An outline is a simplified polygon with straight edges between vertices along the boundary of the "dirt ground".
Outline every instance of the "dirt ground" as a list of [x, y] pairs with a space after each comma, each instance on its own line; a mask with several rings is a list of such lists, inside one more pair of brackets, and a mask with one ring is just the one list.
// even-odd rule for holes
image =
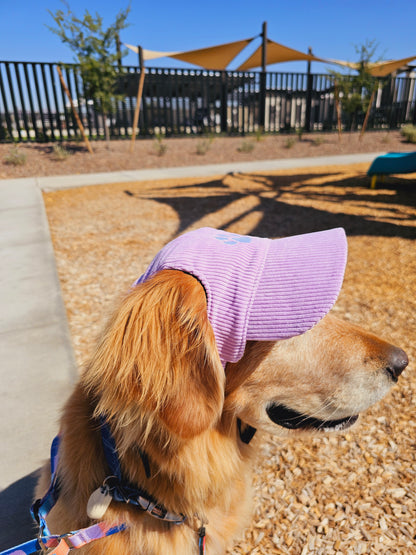
[[[177, 234], [205, 225], [258, 236], [279, 237], [341, 226], [347, 230], [350, 254], [342, 292], [333, 310], [340, 317], [359, 324], [404, 348], [411, 362], [399, 383], [384, 400], [361, 416], [357, 426], [339, 435], [319, 436], [280, 442], [269, 436], [263, 445], [261, 462], [255, 474], [255, 510], [251, 527], [229, 554], [383, 554], [416, 554], [416, 368], [416, 175], [390, 177], [375, 190], [368, 189], [367, 164], [342, 167], [326, 166], [309, 169], [251, 174], [238, 173], [208, 178], [137, 182], [80, 188], [44, 194], [73, 344], [80, 367], [88, 357], [95, 338], [118, 296], [142, 273], [158, 250]], [[54, 160], [50, 145], [29, 145], [20, 147], [27, 155], [26, 163], [18, 167], [2, 162], [11, 145], [0, 145], [0, 177], [13, 177], [211, 163], [226, 161], [308, 156], [368, 151], [412, 150], [397, 133], [366, 134], [360, 143], [357, 135], [343, 136], [340, 143], [335, 134], [316, 145], [314, 136], [304, 137], [289, 147], [284, 145], [288, 137], [268, 137], [257, 143], [256, 138], [214, 139], [205, 154], [195, 154], [201, 139], [168, 139], [165, 155], [157, 156], [154, 141], [137, 141], [134, 156], [129, 155], [127, 143], [93, 144], [96, 153], [90, 157], [79, 144], [70, 156], [61, 161]], [[237, 150], [247, 139], [255, 144], [251, 153]]]
[[[92, 142], [93, 154], [89, 154], [84, 143], [68, 143], [63, 145], [47, 143], [20, 144], [17, 148], [17, 154], [23, 156], [16, 156], [16, 148], [9, 144], [0, 144], [0, 179], [52, 175], [74, 174], [159, 167], [186, 166], [230, 162], [347, 154], [359, 152], [415, 151], [415, 146], [405, 142], [398, 131], [366, 132], [360, 141], [360, 133], [344, 133], [339, 140], [337, 133], [320, 133], [304, 134], [300, 139], [295, 135], [279, 135], [263, 136], [259, 141], [255, 136], [237, 137], [210, 137], [198, 136], [164, 139], [160, 142], [150, 139], [136, 139], [132, 154], [130, 150], [130, 141]], [[20, 160], [24, 163], [14, 163]]]

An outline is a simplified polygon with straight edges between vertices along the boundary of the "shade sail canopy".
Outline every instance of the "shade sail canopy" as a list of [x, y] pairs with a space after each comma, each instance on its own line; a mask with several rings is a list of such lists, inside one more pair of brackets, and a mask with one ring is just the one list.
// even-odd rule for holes
[[[195, 65], [205, 69], [220, 70], [225, 70], [230, 63], [254, 38], [241, 40], [189, 51], [157, 51], [142, 49], [144, 60], [151, 60], [163, 57], [168, 57]], [[295, 61], [313, 61], [340, 65], [359, 71], [360, 63], [339, 60], [319, 58], [313, 55], [299, 51], [267, 39], [266, 58], [266, 65]], [[402, 59], [386, 61], [368, 64], [369, 72], [376, 77], [383, 77], [389, 75], [395, 71], [404, 67], [411, 61], [416, 59], [416, 55]], [[262, 46], [259, 46], [251, 56], [237, 68], [240, 72], [262, 66]], [[124, 45], [138, 54], [138, 47], [128, 44]]]
[[[160, 52], [143, 49], [143, 56], [145, 60], [149, 60], [164, 57], [168, 57], [196, 65], [208, 69], [215, 69], [219, 70], [226, 69], [229, 63], [254, 39], [250, 38], [242, 40], [226, 43], [219, 45], [205, 48], [182, 52]], [[126, 46], [138, 54], [138, 47], [126, 44]]]
[[[285, 62], [294, 61], [311, 61], [324, 62], [327, 60], [323, 60], [314, 56], [285, 46], [268, 39], [267, 41], [266, 58], [266, 64], [268, 65]], [[242, 64], [238, 68], [238, 70], [243, 71], [262, 66], [262, 46], [258, 46], [260, 47]]]
[[[369, 73], [375, 77], [383, 77], [387, 76], [396, 71], [406, 66], [411, 61], [416, 59], [416, 56], [409, 57], [397, 60], [386, 61], [368, 64], [368, 69]], [[360, 63], [351, 62], [336, 60], [328, 60], [328, 62], [335, 63], [358, 71], [360, 68]]]

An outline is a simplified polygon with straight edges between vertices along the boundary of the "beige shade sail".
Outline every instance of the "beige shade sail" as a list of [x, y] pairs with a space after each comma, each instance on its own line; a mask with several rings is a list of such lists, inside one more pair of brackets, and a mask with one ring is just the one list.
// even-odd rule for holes
[[[242, 40], [205, 48], [182, 52], [160, 52], [143, 49], [143, 56], [145, 60], [149, 60], [164, 57], [169, 57], [196, 65], [208, 69], [216, 69], [218, 70], [225, 69], [228, 65], [253, 39], [251, 38]], [[127, 44], [125, 45], [138, 54], [138, 47]]]
[[[266, 61], [267, 65], [278, 63], [293, 61], [311, 61], [324, 62], [326, 61], [309, 54], [284, 46], [267, 38]], [[258, 46], [260, 47], [242, 64], [238, 68], [238, 70], [243, 71], [262, 66], [262, 46]]]
[[[168, 57], [174, 54], [178, 54], [181, 52], [165, 52], [155, 51], [144, 49], [142, 49], [143, 55], [144, 60], [149, 60], [156, 59], [162, 57]], [[124, 43], [124, 45], [137, 54], [138, 54], [138, 47], [136, 46]]]
[[[370, 74], [376, 77], [384, 77], [389, 75], [395, 71], [400, 69], [406, 66], [411, 61], [416, 59], [416, 55], [411, 57], [409, 57], [397, 60], [386, 61], [368, 64], [368, 70]], [[358, 71], [360, 67], [360, 63], [342, 61], [338, 60], [328, 60], [328, 62], [335, 63]]]

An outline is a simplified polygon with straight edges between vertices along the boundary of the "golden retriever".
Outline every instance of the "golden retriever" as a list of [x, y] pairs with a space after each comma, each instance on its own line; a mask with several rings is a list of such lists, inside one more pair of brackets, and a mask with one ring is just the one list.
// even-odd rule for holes
[[[100, 520], [112, 523], [125, 522], [126, 530], [91, 543], [78, 551], [94, 555], [190, 555], [204, 552], [198, 546], [201, 523], [206, 527], [206, 554], [222, 554], [242, 532], [250, 521], [251, 478], [262, 431], [284, 437], [304, 431], [324, 431], [345, 429], [356, 421], [358, 414], [380, 399], [387, 393], [407, 364], [405, 352], [360, 328], [328, 315], [306, 333], [289, 339], [273, 342], [248, 342], [242, 359], [223, 368], [217, 352], [214, 335], [207, 314], [205, 292], [200, 282], [191, 275], [175, 270], [162, 270], [130, 291], [109, 321], [86, 368], [64, 410], [60, 432], [61, 442], [58, 471], [60, 495], [47, 520], [51, 531], [60, 534], [91, 525], [93, 521], [87, 516], [87, 505], [92, 492], [99, 488], [109, 474], [100, 435], [100, 418], [106, 418], [116, 445], [123, 474], [130, 484], [136, 485], [170, 512], [186, 517], [181, 525], [159, 519], [131, 504], [113, 500]], [[50, 474], [46, 466], [37, 489], [40, 496], [47, 490]]]

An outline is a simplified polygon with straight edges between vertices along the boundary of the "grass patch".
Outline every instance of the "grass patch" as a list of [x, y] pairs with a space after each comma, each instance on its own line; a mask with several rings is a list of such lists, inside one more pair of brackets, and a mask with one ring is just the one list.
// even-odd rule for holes
[[212, 141], [213, 140], [208, 139], [204, 139], [199, 141], [196, 143], [196, 154], [201, 155], [205, 155], [208, 151], [211, 145]]
[[164, 142], [164, 137], [163, 135], [158, 133], [155, 136], [154, 148], [156, 153], [158, 156], [162, 156], [166, 153], [168, 149], [168, 145]]
[[25, 153], [21, 151], [19, 147], [17, 146], [13, 146], [10, 150], [8, 155], [6, 155], [4, 159], [5, 163], [10, 165], [17, 166], [25, 165], [27, 157]]
[[288, 137], [285, 142], [284, 145], [285, 148], [289, 149], [293, 147], [296, 144], [297, 140], [296, 138], [292, 137]]
[[315, 146], [321, 146], [319, 145], [324, 144], [325, 140], [323, 137], [316, 137], [312, 140], [312, 144]]
[[248, 153], [253, 151], [255, 147], [255, 143], [254, 142], [250, 140], [246, 140], [239, 146], [237, 150], [240, 152], [244, 153]]
[[58, 144], [54, 144], [53, 147], [53, 158], [57, 161], [63, 161], [67, 159], [71, 154], [63, 145]]
[[405, 138], [407, 142], [412, 143], [416, 143], [416, 126], [412, 125], [405, 125], [401, 130], [401, 135]]

